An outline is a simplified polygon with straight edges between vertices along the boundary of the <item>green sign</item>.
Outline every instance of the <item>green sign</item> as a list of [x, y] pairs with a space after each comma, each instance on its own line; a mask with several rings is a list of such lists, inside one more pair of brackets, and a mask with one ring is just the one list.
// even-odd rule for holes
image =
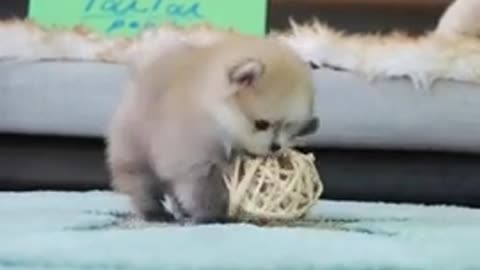
[[107, 35], [124, 36], [134, 35], [143, 29], [169, 22], [184, 26], [202, 22], [206, 22], [221, 28], [232, 28], [247, 34], [262, 35], [266, 34], [267, 0], [30, 0], [29, 11], [29, 17], [38, 23], [47, 26], [73, 27], [79, 25], [83, 25]]

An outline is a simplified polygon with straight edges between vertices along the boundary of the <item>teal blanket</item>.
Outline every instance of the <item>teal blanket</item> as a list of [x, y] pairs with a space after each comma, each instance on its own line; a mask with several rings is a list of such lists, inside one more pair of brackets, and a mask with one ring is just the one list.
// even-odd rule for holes
[[371, 270], [375, 269], [410, 270], [471, 270], [480, 269], [480, 210], [450, 207], [429, 207], [417, 205], [400, 205], [376, 203], [321, 201], [314, 208], [308, 218], [292, 227], [259, 227], [245, 224], [229, 225], [177, 226], [161, 224], [148, 224], [134, 218], [126, 197], [108, 192], [69, 193], [65, 192], [33, 192], [29, 193], [0, 193], [0, 269], [16, 270], [21, 269], [79, 269], [155, 269], [210, 269], [286, 269]]

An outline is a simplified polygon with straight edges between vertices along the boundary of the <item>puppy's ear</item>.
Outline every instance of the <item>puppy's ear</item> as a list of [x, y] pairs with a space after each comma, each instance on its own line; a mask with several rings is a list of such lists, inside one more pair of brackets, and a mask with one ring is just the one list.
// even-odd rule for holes
[[313, 117], [303, 125], [303, 126], [296, 135], [300, 137], [310, 135], [316, 132], [319, 126], [319, 120], [317, 117]]
[[242, 88], [248, 88], [253, 87], [258, 80], [264, 73], [265, 69], [265, 65], [261, 61], [254, 59], [246, 59], [231, 67], [228, 71], [228, 78], [230, 83], [238, 86]]

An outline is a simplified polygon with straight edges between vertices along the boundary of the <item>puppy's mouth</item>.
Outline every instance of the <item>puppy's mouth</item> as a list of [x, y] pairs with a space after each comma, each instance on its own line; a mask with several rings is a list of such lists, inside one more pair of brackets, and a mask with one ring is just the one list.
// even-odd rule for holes
[[255, 158], [260, 157], [263, 155], [253, 153], [247, 150], [243, 150], [245, 151], [242, 151], [242, 153], [245, 157], [246, 156], [250, 158]]
[[255, 152], [251, 151], [246, 148], [242, 147], [233, 147], [230, 153], [230, 160], [235, 158], [239, 156], [244, 156], [248, 158], [254, 158], [252, 159], [259, 158], [265, 158], [276, 157], [281, 156], [283, 152], [284, 154], [284, 150], [283, 148], [277, 151], [273, 151]]
[[245, 156], [249, 158], [255, 158], [261, 155], [256, 154], [245, 149], [235, 149], [235, 150], [231, 152], [231, 157], [234, 158], [238, 157], [239, 156]]
[[274, 158], [278, 157], [282, 155], [283, 151], [270, 152], [263, 154], [254, 153], [249, 151], [245, 149], [240, 152], [243, 155], [249, 158]]

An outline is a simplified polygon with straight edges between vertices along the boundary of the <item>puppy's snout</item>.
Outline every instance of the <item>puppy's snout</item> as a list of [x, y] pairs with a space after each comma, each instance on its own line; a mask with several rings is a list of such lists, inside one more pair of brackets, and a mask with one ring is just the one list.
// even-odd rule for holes
[[276, 152], [280, 150], [281, 148], [281, 146], [277, 143], [272, 143], [270, 146], [270, 151], [272, 152]]

